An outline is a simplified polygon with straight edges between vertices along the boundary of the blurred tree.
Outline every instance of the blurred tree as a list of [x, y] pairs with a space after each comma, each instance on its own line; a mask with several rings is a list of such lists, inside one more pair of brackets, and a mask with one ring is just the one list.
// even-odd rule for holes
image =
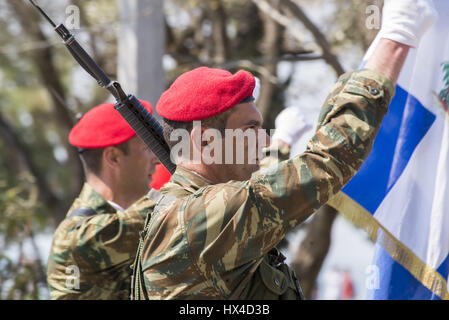
[[[68, 133], [75, 122], [75, 115], [86, 111], [94, 105], [104, 101], [107, 96], [103, 91], [95, 88], [95, 84], [86, 92], [77, 92], [73, 85], [73, 79], [79, 70], [54, 33], [27, 2], [9, 0], [0, 3], [0, 25], [2, 29], [0, 36], [0, 177], [1, 184], [0, 197], [0, 290], [0, 298], [17, 299], [35, 299], [48, 297], [45, 276], [45, 262], [35, 241], [35, 233], [53, 232], [54, 228], [64, 217], [75, 196], [79, 193], [83, 180], [83, 173], [76, 149], [69, 145], [67, 139]], [[100, 60], [107, 61], [110, 56], [110, 50], [115, 48], [107, 36], [95, 42], [96, 57]], [[107, 1], [79, 1], [79, 7], [87, 11], [101, 12], [98, 6]], [[67, 2], [51, 7], [64, 13]], [[105, 68], [109, 71], [115, 69], [116, 63], [105, 63]], [[49, 8], [50, 15], [58, 22], [58, 16]], [[91, 40], [96, 34], [94, 30], [90, 30]]]
[[[7, 188], [5, 183], [0, 182], [0, 221], [3, 221], [0, 225], [0, 272], [0, 299], [34, 299], [45, 298], [46, 286], [45, 268], [41, 258], [39, 250], [34, 237], [34, 231], [38, 226], [38, 230], [42, 230], [44, 220], [37, 197], [38, 191], [32, 176], [28, 176], [22, 175], [19, 179], [18, 185], [13, 188]], [[25, 249], [28, 244], [28, 250]]]

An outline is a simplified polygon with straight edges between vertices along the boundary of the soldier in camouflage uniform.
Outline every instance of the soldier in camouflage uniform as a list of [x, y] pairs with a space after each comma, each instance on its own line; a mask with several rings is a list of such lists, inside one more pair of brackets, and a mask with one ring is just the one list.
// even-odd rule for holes
[[[170, 182], [160, 192], [176, 199], [160, 210], [155, 210], [146, 224], [145, 237], [140, 249], [140, 259], [136, 266], [142, 270], [135, 274], [134, 294], [141, 292], [140, 297], [147, 296], [151, 299], [292, 299], [300, 297], [293, 272], [283, 263], [283, 258], [274, 248], [287, 232], [303, 221], [337, 192], [355, 173], [369, 152], [375, 135], [394, 91], [393, 83], [376, 71], [364, 70], [342, 76], [323, 107], [315, 137], [311, 140], [306, 153], [271, 167], [262, 174], [238, 179], [235, 175], [244, 170], [225, 172], [222, 167], [222, 175], [207, 175], [207, 170], [192, 169], [185, 160], [178, 167]], [[227, 121], [252, 118], [248, 123], [256, 123], [256, 131], [262, 120], [251, 101], [233, 107]], [[250, 175], [259, 168], [253, 165], [246, 172]], [[234, 181], [224, 181], [228, 173]], [[171, 88], [184, 87], [176, 82]], [[160, 101], [164, 102], [164, 95]]]
[[[301, 295], [296, 278], [275, 247], [287, 232], [302, 222], [340, 190], [355, 174], [371, 150], [374, 139], [394, 93], [394, 86], [410, 47], [417, 46], [423, 33], [434, 21], [431, 2], [426, 0], [386, 0], [382, 35], [363, 70], [342, 75], [327, 98], [321, 111], [316, 131], [305, 152], [287, 161], [283, 161], [251, 177], [252, 173], [258, 170], [258, 155], [247, 152], [244, 164], [207, 163], [203, 159], [199, 164], [191, 159], [192, 150], [205, 150], [211, 140], [194, 140], [208, 128], [253, 130], [259, 133], [262, 119], [250, 97], [254, 83], [253, 75], [241, 70], [234, 75], [218, 69], [200, 68], [184, 74], [162, 95], [156, 110], [164, 119], [164, 135], [172, 150], [178, 150], [170, 138], [177, 128], [188, 130], [191, 150], [187, 155], [181, 155], [176, 172], [160, 194], [148, 195], [157, 205], [140, 203], [138, 209], [154, 211], [147, 217], [134, 268], [133, 297], [155, 299], [300, 299]], [[204, 120], [198, 128], [191, 123], [198, 120]], [[263, 140], [258, 140], [257, 150], [264, 146]], [[252, 147], [247, 142], [243, 144], [247, 148]]]
[[[267, 168], [278, 163], [289, 159], [291, 154], [291, 144], [299, 139], [311, 127], [305, 120], [299, 110], [292, 107], [283, 110], [278, 116], [276, 120], [277, 131], [273, 136], [271, 145], [263, 149], [264, 156], [260, 163], [260, 168]], [[143, 213], [147, 216], [147, 220], [145, 224], [148, 228], [148, 223], [152, 212], [157, 201], [161, 194], [152, 191], [153, 195], [156, 199], [153, 198], [151, 193], [142, 198], [127, 211], [130, 212], [135, 210]], [[141, 254], [141, 248], [139, 248], [135, 263], [133, 265], [134, 272], [133, 274], [134, 280], [132, 283], [132, 299], [142, 299], [147, 296], [139, 282], [144, 278], [141, 274], [140, 262]], [[189, 194], [179, 189], [176, 182], [185, 180], [176, 173], [173, 179], [174, 184], [166, 184], [161, 191], [165, 194], [170, 194], [173, 196], [177, 194], [176, 190], [180, 192], [178, 197], [182, 197]], [[286, 126], [284, 121], [282, 127], [280, 121], [286, 118], [289, 119], [292, 125]], [[148, 230], [141, 234], [140, 246], [143, 245], [144, 236]], [[256, 89], [253, 94], [256, 95]]]
[[[86, 176], [86, 181], [80, 194], [55, 232], [47, 267], [47, 279], [52, 299], [128, 299], [131, 273], [130, 266], [134, 258], [138, 239], [138, 233], [142, 228], [146, 216], [144, 211], [124, 212], [129, 206], [148, 191], [156, 165], [159, 161], [115, 110], [113, 104], [104, 104], [94, 108], [84, 115], [70, 133], [69, 142], [79, 149]], [[152, 111], [151, 105], [147, 102], [141, 101], [148, 111]]]

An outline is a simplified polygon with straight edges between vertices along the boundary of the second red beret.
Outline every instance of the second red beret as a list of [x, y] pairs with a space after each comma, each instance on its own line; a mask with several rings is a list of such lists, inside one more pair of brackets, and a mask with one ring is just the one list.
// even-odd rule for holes
[[[104, 103], [89, 110], [72, 129], [68, 139], [71, 145], [81, 148], [103, 148], [120, 144], [130, 139], [135, 136], [135, 132], [115, 109], [113, 103]], [[152, 114], [152, 106], [148, 101], [139, 100], [144, 107]]]

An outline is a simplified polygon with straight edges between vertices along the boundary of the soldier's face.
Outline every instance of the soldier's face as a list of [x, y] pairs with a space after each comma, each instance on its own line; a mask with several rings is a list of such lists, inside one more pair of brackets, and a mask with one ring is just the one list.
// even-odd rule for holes
[[[270, 138], [262, 128], [263, 119], [254, 102], [250, 102], [240, 104], [234, 107], [234, 111], [230, 115], [227, 121], [226, 129], [241, 130], [246, 137], [237, 137], [230, 138], [225, 135], [225, 139], [232, 139], [233, 147], [233, 164], [224, 166], [225, 171], [230, 180], [237, 180], [241, 181], [248, 180], [254, 172], [260, 170], [260, 162], [262, 154], [261, 149], [270, 144]], [[244, 152], [243, 159], [243, 163], [239, 163], [237, 156], [243, 150]]]
[[122, 155], [122, 159], [120, 168], [120, 172], [122, 188], [125, 188], [137, 197], [143, 196], [149, 189], [149, 185], [152, 181], [152, 175], [154, 174], [156, 165], [160, 163], [156, 156], [152, 153], [139, 137], [137, 136], [129, 140], [128, 149], [128, 153]]

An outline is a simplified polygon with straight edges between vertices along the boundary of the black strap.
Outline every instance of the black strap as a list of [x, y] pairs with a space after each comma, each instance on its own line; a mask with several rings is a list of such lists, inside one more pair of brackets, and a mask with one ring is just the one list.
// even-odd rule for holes
[[77, 209], [76, 209], [70, 213], [68, 217], [79, 216], [87, 217], [92, 216], [97, 214], [97, 212], [93, 209], [89, 207], [81, 207]]
[[171, 203], [177, 200], [177, 197], [165, 195], [155, 189], [151, 189], [149, 193], [145, 196], [149, 199], [152, 200], [155, 204], [154, 208], [151, 214], [146, 217], [144, 228], [140, 233], [140, 239], [139, 244], [134, 263], [132, 267], [133, 273], [131, 284], [131, 300], [141, 300], [142, 298], [145, 300], [149, 300], [149, 297], [147, 293], [144, 279], [144, 275], [141, 264], [141, 256], [143, 248], [143, 244], [150, 225], [150, 219], [153, 214], [158, 212]]

